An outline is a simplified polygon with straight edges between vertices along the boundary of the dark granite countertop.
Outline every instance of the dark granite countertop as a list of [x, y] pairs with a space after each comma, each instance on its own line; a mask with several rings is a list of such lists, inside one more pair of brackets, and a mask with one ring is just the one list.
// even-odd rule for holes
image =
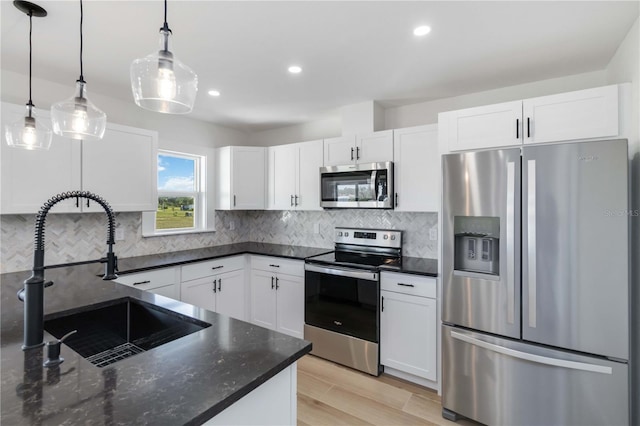
[[383, 265], [380, 267], [381, 271], [389, 271], [412, 274], [436, 277], [438, 276], [438, 268], [437, 259], [409, 257], [403, 257], [401, 265]]
[[304, 260], [305, 258], [333, 251], [333, 249], [326, 249], [309, 247], [262, 243], [254, 242], [245, 242], [190, 250], [127, 258], [125, 259], [118, 259], [118, 268], [121, 273], [128, 273], [144, 271], [151, 269], [185, 264], [229, 256], [243, 254], [253, 254]]
[[[54, 286], [45, 289], [45, 315], [124, 297], [133, 297], [212, 324], [207, 328], [103, 368], [98, 368], [63, 344], [61, 354], [66, 360], [57, 368], [42, 368], [44, 349], [21, 350], [23, 326], [23, 303], [17, 299], [16, 293], [30, 273], [22, 272], [0, 275], [1, 301], [1, 422], [8, 425], [37, 424], [73, 425], [80, 424], [143, 424], [164, 425], [201, 424], [229, 406], [297, 360], [311, 349], [311, 343], [167, 298], [98, 278], [99, 264], [47, 270], [46, 278], [55, 282]], [[122, 260], [123, 267], [151, 268], [175, 256], [173, 264], [194, 261], [188, 251], [172, 254]], [[232, 248], [203, 249], [210, 254], [196, 260], [257, 250], [251, 242], [245, 249], [236, 245]], [[288, 255], [292, 257], [305, 254], [305, 250], [288, 250], [271, 247], [258, 254]], [[54, 337], [45, 332], [45, 342]]]

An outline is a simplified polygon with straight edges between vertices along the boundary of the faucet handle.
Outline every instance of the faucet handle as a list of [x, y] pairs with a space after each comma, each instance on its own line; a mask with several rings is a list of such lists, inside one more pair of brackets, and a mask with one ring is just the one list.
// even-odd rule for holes
[[[17, 296], [19, 300], [24, 302], [25, 298], [25, 289], [24, 287], [17, 292]], [[55, 283], [52, 281], [48, 281], [43, 284], [45, 288], [51, 286]]]
[[62, 338], [47, 342], [46, 344], [47, 350], [47, 360], [42, 364], [46, 367], [51, 367], [56, 366], [60, 364], [64, 361], [64, 358], [60, 357], [61, 347], [61, 343], [65, 340], [70, 336], [78, 332], [77, 330], [73, 330], [62, 337]]

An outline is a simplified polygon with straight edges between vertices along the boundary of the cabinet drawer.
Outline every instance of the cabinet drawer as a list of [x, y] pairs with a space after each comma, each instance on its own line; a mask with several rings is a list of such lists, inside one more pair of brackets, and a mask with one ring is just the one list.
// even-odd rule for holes
[[300, 260], [285, 259], [280, 257], [260, 256], [251, 256], [251, 268], [259, 270], [296, 276], [303, 277], [304, 275], [304, 261]]
[[213, 275], [232, 271], [244, 268], [244, 255], [227, 257], [182, 266], [182, 274], [181, 281], [188, 281]]
[[164, 268], [162, 269], [154, 270], [137, 273], [121, 275], [115, 281], [119, 283], [134, 287], [141, 290], [149, 290], [174, 284], [176, 283], [176, 268]]
[[429, 277], [417, 275], [388, 272], [381, 272], [381, 290], [391, 291], [399, 293], [424, 297], [435, 298], [437, 297], [437, 279], [433, 277]]

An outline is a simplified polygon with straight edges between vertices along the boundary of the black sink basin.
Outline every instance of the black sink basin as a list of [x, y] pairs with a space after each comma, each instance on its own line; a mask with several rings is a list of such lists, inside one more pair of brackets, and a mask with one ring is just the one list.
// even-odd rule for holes
[[70, 331], [77, 330], [77, 332], [66, 339], [63, 343], [99, 367], [105, 366], [172, 341], [210, 326], [208, 323], [132, 298], [122, 298], [69, 311], [53, 314], [46, 317], [44, 327], [47, 332], [59, 339]]

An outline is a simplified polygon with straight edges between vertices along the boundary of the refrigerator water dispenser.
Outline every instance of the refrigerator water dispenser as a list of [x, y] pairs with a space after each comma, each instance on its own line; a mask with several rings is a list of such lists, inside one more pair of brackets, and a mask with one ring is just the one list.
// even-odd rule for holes
[[455, 249], [454, 270], [495, 275], [499, 275], [499, 218], [487, 217], [454, 217], [455, 240], [454, 243]]

